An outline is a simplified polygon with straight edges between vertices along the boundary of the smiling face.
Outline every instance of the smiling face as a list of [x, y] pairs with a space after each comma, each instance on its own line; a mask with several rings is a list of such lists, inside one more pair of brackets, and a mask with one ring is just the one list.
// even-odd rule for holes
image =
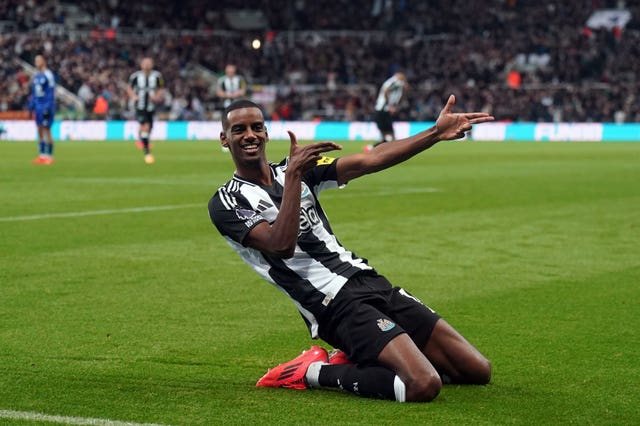
[[266, 155], [265, 150], [268, 137], [263, 115], [259, 108], [251, 107], [234, 109], [228, 112], [223, 131], [220, 136], [221, 141], [223, 146], [228, 147], [238, 170], [247, 167], [255, 167], [256, 164], [266, 164]]

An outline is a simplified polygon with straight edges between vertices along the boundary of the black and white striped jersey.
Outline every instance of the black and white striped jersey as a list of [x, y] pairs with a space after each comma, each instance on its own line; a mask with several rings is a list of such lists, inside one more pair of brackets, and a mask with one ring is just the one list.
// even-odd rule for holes
[[156, 90], [164, 87], [165, 83], [161, 73], [153, 69], [147, 76], [143, 71], [139, 70], [130, 75], [129, 82], [131, 87], [138, 97], [138, 99], [135, 103], [135, 108], [139, 110], [151, 112], [155, 111], [155, 104], [151, 101], [150, 96], [154, 94]]
[[388, 111], [390, 106], [397, 106], [400, 102], [404, 93], [405, 85], [404, 81], [400, 79], [397, 75], [393, 75], [383, 83], [379, 90], [378, 96], [376, 100], [375, 109], [377, 111]]
[[[243, 77], [239, 75], [235, 75], [231, 77], [226, 75], [221, 77], [217, 81], [217, 88], [228, 94], [235, 92], [241, 89], [245, 89], [247, 85], [246, 81]], [[223, 105], [226, 109], [235, 99], [224, 99]]]
[[322, 316], [328, 304], [351, 276], [364, 270], [372, 270], [365, 259], [359, 258], [343, 247], [335, 237], [328, 220], [318, 200], [319, 193], [325, 189], [338, 187], [336, 168], [337, 160], [324, 156], [314, 168], [303, 176], [301, 188], [300, 228], [294, 257], [286, 259], [269, 256], [257, 250], [243, 245], [243, 241], [252, 228], [262, 222], [272, 223], [276, 220], [282, 200], [288, 158], [278, 164], [269, 163], [274, 183], [270, 186], [262, 186], [244, 180], [236, 176], [217, 191], [209, 202], [209, 212], [211, 220], [228, 243], [241, 257], [250, 266], [261, 276], [293, 299], [308, 326], [313, 338], [319, 337], [317, 318]]

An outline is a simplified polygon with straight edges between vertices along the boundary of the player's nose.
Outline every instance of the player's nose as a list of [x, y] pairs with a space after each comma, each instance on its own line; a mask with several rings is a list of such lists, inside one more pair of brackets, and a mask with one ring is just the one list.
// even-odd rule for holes
[[255, 139], [257, 138], [256, 134], [252, 128], [251, 130], [250, 126], [246, 131], [245, 136], [244, 134], [244, 139]]

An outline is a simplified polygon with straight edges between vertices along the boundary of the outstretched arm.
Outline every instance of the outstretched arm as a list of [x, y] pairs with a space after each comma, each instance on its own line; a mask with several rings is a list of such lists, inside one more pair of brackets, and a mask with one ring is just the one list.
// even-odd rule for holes
[[390, 143], [381, 144], [369, 153], [352, 154], [341, 158], [337, 163], [338, 183], [343, 184], [358, 177], [385, 169], [402, 162], [431, 147], [439, 141], [457, 139], [462, 138], [467, 131], [471, 130], [473, 124], [493, 121], [494, 117], [482, 112], [462, 113], [452, 113], [455, 102], [455, 96], [451, 95], [441, 112], [434, 126], [413, 136]]

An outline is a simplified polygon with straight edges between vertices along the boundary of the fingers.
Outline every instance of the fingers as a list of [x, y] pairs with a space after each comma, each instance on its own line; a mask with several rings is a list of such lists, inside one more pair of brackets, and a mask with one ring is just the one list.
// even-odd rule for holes
[[467, 114], [461, 114], [466, 119], [464, 123], [460, 128], [463, 133], [471, 130], [473, 125], [481, 123], [489, 122], [495, 120], [495, 118], [485, 113], [471, 113]]
[[496, 119], [492, 116], [487, 116], [489, 115], [481, 117], [480, 117], [469, 120], [469, 121], [471, 124], [475, 124], [493, 121]]
[[484, 117], [489, 117], [493, 118], [493, 117], [486, 113], [480, 112], [474, 112], [472, 113], [464, 113], [465, 118], [470, 119], [472, 119]]
[[292, 139], [289, 167], [300, 169], [305, 172], [315, 167], [322, 157], [322, 153], [335, 150], [342, 150], [341, 146], [333, 142], [328, 141], [315, 143], [302, 146], [298, 146], [295, 141], [295, 136], [290, 132], [289, 132]]
[[291, 131], [287, 131], [288, 135], [289, 134], [291, 146], [297, 146], [297, 138], [293, 132]]
[[336, 150], [341, 150], [342, 147], [332, 142], [322, 142], [319, 143], [307, 145], [303, 148], [307, 156], [315, 160], [319, 160], [322, 155], [322, 153], [331, 151]]
[[[460, 113], [455, 115], [462, 116], [472, 124], [482, 123], [495, 120], [495, 118], [486, 113], [478, 112], [471, 113]], [[456, 100], [455, 95], [451, 94], [448, 99], [447, 102], [441, 111], [440, 115], [451, 114]]]
[[472, 124], [484, 123], [485, 122], [494, 121], [495, 119], [494, 117], [488, 114], [484, 113], [478, 113], [470, 113], [464, 114], [465, 119], [466, 119]]
[[453, 107], [455, 103], [455, 97], [452, 93], [448, 98], [447, 102], [443, 108], [441, 113], [450, 113], [453, 109]]
[[325, 152], [335, 150], [341, 150], [342, 146], [330, 141], [323, 141], [325, 142], [320, 142], [308, 145], [309, 148], [318, 152]]
[[[341, 150], [342, 146], [330, 141], [324, 141], [306, 145], [302, 147], [309, 153], [317, 153], [326, 152], [334, 150]], [[297, 138], [292, 131], [286, 131], [289, 135], [292, 148], [293, 146], [298, 147]]]
[[296, 136], [292, 131], [288, 131], [291, 143], [290, 150], [290, 160], [289, 167], [296, 168], [305, 171], [309, 170], [315, 166], [317, 162], [321, 159], [322, 153], [335, 150], [341, 150], [342, 146], [330, 141], [326, 141], [314, 143], [302, 146], [298, 145]]

